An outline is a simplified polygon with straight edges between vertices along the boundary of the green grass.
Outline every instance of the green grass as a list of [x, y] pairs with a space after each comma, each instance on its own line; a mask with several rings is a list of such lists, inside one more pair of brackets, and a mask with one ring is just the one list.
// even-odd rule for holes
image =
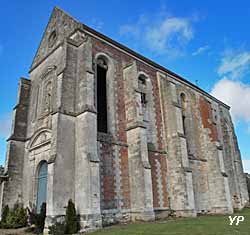
[[138, 223], [126, 225], [120, 225], [107, 228], [90, 234], [95, 235], [250, 235], [250, 209], [244, 209], [243, 211], [235, 213], [234, 215], [243, 215], [246, 219], [237, 226], [235, 224], [231, 226], [229, 224], [229, 216], [201, 216], [197, 218], [173, 219], [166, 220], [162, 221], [147, 223]]

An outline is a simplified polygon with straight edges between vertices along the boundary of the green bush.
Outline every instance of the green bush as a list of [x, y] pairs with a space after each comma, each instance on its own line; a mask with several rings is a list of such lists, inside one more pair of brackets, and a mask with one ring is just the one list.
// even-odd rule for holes
[[6, 218], [6, 223], [4, 223], [2, 224], [3, 228], [16, 228], [17, 226], [15, 222], [16, 220], [14, 210], [10, 210]]
[[22, 204], [15, 204], [13, 209], [11, 210], [10, 211], [8, 206], [5, 206], [3, 210], [1, 224], [1, 228], [18, 228], [25, 227], [27, 224], [27, 213], [26, 209], [23, 208]]
[[7, 205], [5, 206], [4, 207], [2, 213], [1, 219], [1, 223], [6, 223], [6, 220], [9, 213], [9, 206]]
[[56, 222], [54, 225], [50, 226], [49, 227], [49, 234], [56, 235], [60, 235], [65, 234], [65, 225], [64, 221], [63, 223]]
[[72, 234], [77, 233], [78, 229], [78, 218], [77, 218], [75, 206], [72, 200], [70, 199], [68, 202], [67, 209], [66, 209], [65, 226], [65, 233], [68, 234]]
[[16, 224], [18, 224], [20, 228], [21, 227], [25, 227], [27, 224], [27, 220], [28, 218], [27, 214], [27, 210], [22, 207], [18, 207], [15, 212], [16, 220]]

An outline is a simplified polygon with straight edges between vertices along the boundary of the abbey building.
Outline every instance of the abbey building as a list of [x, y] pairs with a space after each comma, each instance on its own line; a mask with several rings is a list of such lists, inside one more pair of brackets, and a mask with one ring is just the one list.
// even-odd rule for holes
[[6, 164], [1, 179], [0, 207], [7, 205], [12, 206], [18, 201], [26, 207], [34, 207], [39, 208], [43, 201], [47, 203], [46, 229], [51, 224], [65, 215], [65, 207], [70, 198], [74, 201], [82, 230], [94, 229], [113, 223], [140, 220], [151, 220], [167, 217], [171, 212], [178, 216], [195, 216], [201, 213], [231, 213], [234, 208], [243, 208], [249, 201], [247, 187], [236, 137], [228, 106], [185, 79], [79, 22], [59, 9], [55, 7], [30, 69], [28, 79], [20, 78], [17, 104], [14, 109], [12, 131], [8, 143]]

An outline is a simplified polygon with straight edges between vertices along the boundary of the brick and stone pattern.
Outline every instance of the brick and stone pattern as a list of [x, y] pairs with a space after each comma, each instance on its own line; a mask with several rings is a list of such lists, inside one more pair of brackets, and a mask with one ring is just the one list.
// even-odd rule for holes
[[101, 192], [101, 209], [104, 210], [117, 208], [118, 204], [117, 196], [116, 187], [115, 187], [118, 182], [115, 182], [118, 180], [115, 173], [116, 167], [119, 169], [119, 164], [117, 167], [116, 164], [115, 158], [114, 154], [115, 154], [113, 146], [109, 144], [105, 143], [100, 143], [99, 151], [100, 161], [101, 162], [100, 167]]
[[161, 154], [159, 153], [151, 152], [149, 153], [149, 157], [151, 168], [152, 181], [153, 201], [153, 205], [156, 211], [159, 212], [164, 210], [169, 209], [169, 205], [168, 198], [169, 197], [167, 187], [167, 170], [166, 159], [166, 155]]
[[[12, 134], [8, 141], [7, 156], [0, 196], [2, 207], [7, 204], [12, 207], [14, 203], [19, 202], [30, 208], [36, 206], [37, 194], [37, 176], [41, 162], [46, 161], [48, 165], [47, 188], [47, 215], [44, 233], [48, 232], [48, 226], [64, 217], [67, 201], [71, 198], [75, 203], [82, 231], [93, 230], [109, 224], [140, 220], [151, 220], [168, 217], [169, 213], [179, 216], [197, 216], [197, 214], [231, 213], [234, 208], [242, 209], [249, 201], [246, 180], [243, 170], [239, 148], [228, 106], [172, 72], [158, 65], [77, 21], [56, 7], [53, 12], [31, 67], [29, 79], [21, 78], [17, 105], [14, 110], [13, 117]], [[106, 83], [107, 97], [107, 133], [97, 132], [97, 60], [102, 57], [107, 63]]]

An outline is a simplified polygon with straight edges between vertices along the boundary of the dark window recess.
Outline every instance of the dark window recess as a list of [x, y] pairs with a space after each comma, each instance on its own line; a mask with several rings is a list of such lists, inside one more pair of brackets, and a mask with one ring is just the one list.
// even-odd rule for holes
[[107, 70], [104, 68], [98, 65], [97, 66], [97, 131], [100, 132], [107, 133], [107, 105], [106, 86], [106, 74]]
[[186, 127], [185, 116], [183, 114], [182, 118], [183, 126], [183, 134], [186, 135]]
[[139, 80], [139, 84], [145, 85], [146, 83], [146, 79], [143, 77], [141, 76], [137, 79]]
[[49, 47], [52, 47], [54, 44], [57, 38], [57, 34], [55, 30], [50, 34], [50, 35], [48, 39], [48, 43]]
[[182, 118], [183, 124], [183, 133], [186, 137], [186, 145], [188, 154], [190, 154], [190, 137], [187, 132], [189, 130], [186, 128], [190, 128], [187, 126], [186, 120], [187, 121], [185, 116], [183, 114]]
[[146, 94], [142, 92], [141, 93], [141, 101], [142, 105], [144, 105], [145, 106], [147, 102], [146, 98]]

